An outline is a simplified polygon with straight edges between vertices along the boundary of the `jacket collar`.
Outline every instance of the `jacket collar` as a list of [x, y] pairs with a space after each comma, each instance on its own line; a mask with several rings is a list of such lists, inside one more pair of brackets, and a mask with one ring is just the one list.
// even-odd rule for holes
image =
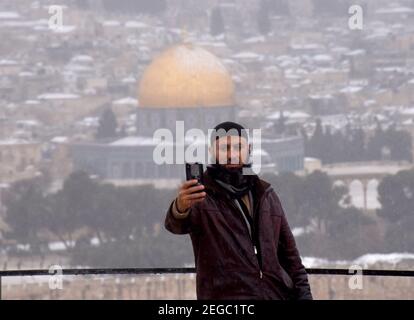
[[[260, 200], [265, 194], [268, 191], [272, 188], [271, 184], [259, 178], [258, 176], [254, 176], [253, 181], [253, 186], [252, 191], [255, 195], [257, 197], [255, 198]], [[217, 196], [223, 197], [223, 193], [222, 189], [214, 179], [205, 171], [203, 175], [204, 184], [206, 188], [206, 191], [209, 195], [209, 193], [213, 194]]]

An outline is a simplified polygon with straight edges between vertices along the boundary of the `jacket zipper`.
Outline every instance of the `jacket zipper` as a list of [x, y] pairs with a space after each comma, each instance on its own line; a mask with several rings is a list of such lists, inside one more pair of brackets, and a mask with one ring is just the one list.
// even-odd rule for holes
[[[259, 276], [262, 280], [263, 277], [263, 273], [259, 264]], [[256, 256], [257, 260], [258, 260], [257, 254], [258, 254], [257, 248], [254, 244], [253, 248], [254, 246], [254, 252]]]
[[[258, 251], [256, 245], [254, 245], [253, 240], [251, 237], [247, 226], [245, 224], [245, 228], [248, 234], [250, 239], [251, 239], [253, 246], [254, 253], [256, 257], [258, 263], [259, 269], [259, 276], [261, 280], [263, 277], [263, 272], [259, 263], [258, 255]], [[236, 207], [231, 200], [232, 199], [229, 199], [232, 207], [234, 208], [238, 211], [240, 209], [236, 208]], [[265, 191], [262, 198], [263, 198], [268, 189], [272, 188], [271, 187], [270, 185]], [[256, 208], [257, 209], [259, 204], [257, 204], [255, 209], [254, 207], [253, 210], [254, 212]], [[262, 201], [262, 199], [259, 200]]]
[[[259, 268], [259, 276], [261, 280], [263, 277], [263, 273], [261, 267], [259, 263], [259, 260], [257, 255], [258, 253], [257, 247], [254, 244], [254, 251], [258, 262]], [[262, 200], [267, 192], [271, 187], [270, 185], [264, 192], [262, 198], [261, 197], [260, 202], [257, 203], [256, 208], [253, 208], [253, 216], [255, 212], [255, 209], [259, 208], [259, 204], [261, 204]]]

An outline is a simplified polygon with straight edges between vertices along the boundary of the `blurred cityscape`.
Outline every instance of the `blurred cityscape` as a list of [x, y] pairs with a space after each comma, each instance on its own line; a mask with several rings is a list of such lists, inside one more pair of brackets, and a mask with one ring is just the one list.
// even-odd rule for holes
[[[47, 268], [51, 265], [93, 267], [169, 267], [194, 265], [189, 239], [168, 234], [163, 227], [165, 214], [185, 173], [182, 165], [158, 165], [153, 162], [154, 132], [161, 127], [175, 131], [176, 121], [184, 121], [185, 129], [198, 128], [206, 131], [225, 119], [240, 122], [250, 129], [262, 129], [261, 147], [254, 150], [261, 159], [261, 176], [272, 184], [280, 196], [306, 267], [360, 264], [372, 268], [412, 269], [414, 265], [414, 167], [414, 0], [223, 0], [138, 0], [82, 0], [51, 1], [14, 0], [0, 3], [0, 118], [0, 270]], [[73, 290], [61, 295], [49, 292], [43, 282], [3, 281], [3, 298], [194, 298], [192, 276], [183, 276], [183, 284], [174, 276], [163, 278], [163, 284], [155, 285], [160, 276], [113, 279], [106, 294], [84, 279], [73, 281]], [[413, 280], [372, 280], [372, 288], [356, 293], [347, 293], [345, 276], [337, 280], [316, 276], [311, 281], [317, 297], [327, 299], [374, 298], [414, 298]], [[362, 29], [351, 29], [349, 23], [351, 5], [359, 5], [363, 13]], [[120, 289], [141, 281], [152, 288], [130, 295]], [[62, 11], [62, 26], [53, 27], [51, 6]]]

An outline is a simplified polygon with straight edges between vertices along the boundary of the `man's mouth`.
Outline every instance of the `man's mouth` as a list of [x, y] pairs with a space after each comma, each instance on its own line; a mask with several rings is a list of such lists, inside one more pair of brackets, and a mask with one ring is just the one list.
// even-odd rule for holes
[[240, 164], [226, 164], [225, 167], [230, 168], [234, 168], [239, 167], [242, 165]]

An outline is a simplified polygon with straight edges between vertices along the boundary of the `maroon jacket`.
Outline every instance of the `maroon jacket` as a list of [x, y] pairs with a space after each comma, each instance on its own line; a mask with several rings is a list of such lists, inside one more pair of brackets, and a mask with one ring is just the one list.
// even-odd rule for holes
[[172, 213], [172, 202], [166, 216], [165, 223], [166, 229], [175, 234], [190, 234], [195, 258], [196, 276], [197, 299], [274, 299], [278, 300], [297, 299], [312, 299], [311, 292], [306, 271], [301, 261], [294, 238], [289, 226], [280, 201], [270, 184], [255, 176], [253, 189], [255, 220], [260, 245], [258, 255], [255, 254], [253, 244], [240, 212], [220, 186], [205, 172], [203, 177], [207, 195], [204, 201], [196, 203], [191, 207], [190, 213], [185, 219], [176, 219]]

